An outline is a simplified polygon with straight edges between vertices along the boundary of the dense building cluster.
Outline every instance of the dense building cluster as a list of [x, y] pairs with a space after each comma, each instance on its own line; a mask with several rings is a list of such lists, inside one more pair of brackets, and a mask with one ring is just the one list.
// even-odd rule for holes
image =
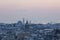
[[0, 40], [60, 40], [60, 23], [50, 24], [52, 23], [44, 24], [37, 24], [29, 23], [28, 21], [24, 22], [25, 21], [21, 22], [23, 21], [19, 21], [16, 23], [7, 24], [3, 23], [0, 23]]

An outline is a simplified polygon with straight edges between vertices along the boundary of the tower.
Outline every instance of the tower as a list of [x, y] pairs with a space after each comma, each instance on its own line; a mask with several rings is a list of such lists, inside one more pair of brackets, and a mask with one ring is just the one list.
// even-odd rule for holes
[[29, 24], [31, 24], [31, 19], [30, 22]]
[[25, 20], [24, 17], [22, 22], [24, 23], [22, 24], [25, 24]]

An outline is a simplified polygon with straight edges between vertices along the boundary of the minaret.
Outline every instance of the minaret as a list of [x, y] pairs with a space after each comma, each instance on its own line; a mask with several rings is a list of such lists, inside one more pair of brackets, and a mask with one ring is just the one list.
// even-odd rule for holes
[[24, 17], [22, 23], [25, 24], [25, 20]]
[[30, 23], [31, 25], [31, 21], [30, 19]]

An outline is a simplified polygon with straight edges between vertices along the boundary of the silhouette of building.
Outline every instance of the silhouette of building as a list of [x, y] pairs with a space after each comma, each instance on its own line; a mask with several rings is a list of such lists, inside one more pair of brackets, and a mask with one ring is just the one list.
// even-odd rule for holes
[[29, 31], [29, 24], [27, 19], [25, 26], [25, 31]]

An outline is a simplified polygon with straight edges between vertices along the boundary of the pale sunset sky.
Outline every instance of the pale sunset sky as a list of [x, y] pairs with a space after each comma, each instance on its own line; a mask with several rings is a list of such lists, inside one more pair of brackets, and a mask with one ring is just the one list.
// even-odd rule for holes
[[25, 18], [27, 20], [31, 20], [33, 24], [34, 23], [42, 23], [53, 22], [57, 23], [55, 22], [59, 23], [58, 22], [60, 23], [60, 0], [0, 0], [0, 23], [3, 22], [4, 23], [8, 23], [17, 22], [18, 20], [22, 20], [22, 18]]

